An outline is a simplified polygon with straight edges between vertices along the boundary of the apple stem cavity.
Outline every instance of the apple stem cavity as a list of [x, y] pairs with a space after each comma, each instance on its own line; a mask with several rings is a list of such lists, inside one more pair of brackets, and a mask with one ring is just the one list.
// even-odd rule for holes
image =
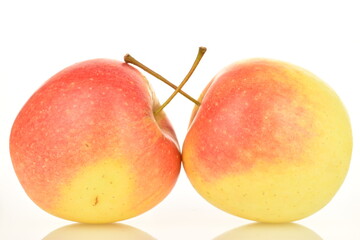
[[[175, 90], [179, 87], [177, 86], [162, 76], [141, 63], [129, 54], [126, 54], [124, 57], [124, 61], [129, 64], [132, 64], [138, 67], [147, 72], [153, 76], [157, 78], [171, 87]], [[185, 92], [181, 90], [181, 87], [180, 90], [178, 92], [184, 96], [198, 106], [200, 105], [200, 102], [195, 99], [189, 95]], [[205, 52], [202, 54], [203, 55]]]
[[[199, 47], [198, 53], [196, 58], [191, 68], [188, 73], [180, 84], [175, 90], [169, 98], [155, 111], [155, 115], [162, 111], [171, 101], [175, 96], [176, 94], [180, 92], [182, 87], [184, 86], [191, 76], [195, 70], [201, 60], [207, 49], [204, 47]], [[196, 105], [200, 105], [200, 102], [199, 104]]]

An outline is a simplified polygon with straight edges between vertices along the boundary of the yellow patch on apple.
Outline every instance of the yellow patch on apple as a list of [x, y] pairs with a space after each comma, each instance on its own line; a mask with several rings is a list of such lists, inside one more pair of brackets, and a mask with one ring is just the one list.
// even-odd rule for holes
[[59, 190], [59, 199], [53, 208], [54, 214], [63, 218], [79, 222], [98, 223], [114, 222], [132, 217], [137, 215], [134, 209], [132, 197], [136, 186], [134, 177], [129, 168], [119, 163], [119, 161], [108, 159], [110, 160], [100, 161], [82, 169], [73, 178], [68, 180], [62, 184]]

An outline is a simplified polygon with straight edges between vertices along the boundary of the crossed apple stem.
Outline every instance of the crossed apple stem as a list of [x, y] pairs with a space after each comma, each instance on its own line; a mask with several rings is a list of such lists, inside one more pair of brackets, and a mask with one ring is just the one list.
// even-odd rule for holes
[[201, 103], [189, 95], [185, 92], [181, 90], [183, 86], [184, 86], [191, 76], [201, 60], [207, 49], [204, 47], [199, 47], [198, 53], [196, 58], [191, 68], [188, 73], [180, 84], [181, 85], [177, 86], [159, 74], [149, 68], [134, 58], [129, 54], [124, 55], [124, 62], [132, 64], [142, 69], [157, 78], [165, 83], [171, 87], [176, 90], [172, 93], [172, 95], [155, 111], [155, 115], [161, 112], [175, 96], [178, 92], [184, 96], [194, 103], [199, 106], [200, 104]]

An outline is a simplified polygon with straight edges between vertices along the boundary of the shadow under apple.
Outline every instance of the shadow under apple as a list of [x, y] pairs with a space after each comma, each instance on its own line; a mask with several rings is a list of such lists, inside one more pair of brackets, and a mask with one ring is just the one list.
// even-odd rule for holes
[[136, 228], [132, 227], [128, 225], [118, 223], [110, 224], [98, 225], [82, 224], [78, 223], [65, 226], [57, 229], [48, 234], [43, 240], [80, 240], [84, 239], [89, 240], [116, 240], [120, 239], [135, 240], [152, 240], [156, 239], [147, 233]]
[[283, 240], [323, 240], [320, 236], [313, 231], [306, 227], [299, 224], [292, 223], [276, 224], [256, 223], [252, 223], [233, 229], [222, 234], [213, 240], [232, 240], [236, 239], [257, 240], [266, 240], [270, 239]]

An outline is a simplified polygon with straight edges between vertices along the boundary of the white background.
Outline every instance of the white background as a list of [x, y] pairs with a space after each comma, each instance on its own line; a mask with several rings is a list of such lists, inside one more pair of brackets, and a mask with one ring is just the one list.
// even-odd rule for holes
[[[144, 239], [149, 235], [156, 239], [243, 239], [253, 240], [274, 239], [322, 239], [326, 240], [341, 239], [360, 239], [359, 220], [360, 211], [359, 164], [360, 149], [358, 144], [360, 115], [359, 109], [360, 55], [360, 8], [357, 1], [306, 1], [261, 1], [257, 0], [241, 1], [105, 1], [76, 1], [0, 0], [0, 207], [0, 239], [79, 239]], [[175, 187], [168, 197], [156, 207], [142, 215], [115, 225], [103, 226], [71, 225], [72, 223], [52, 216], [39, 209], [24, 193], [13, 171], [8, 149], [8, 139], [12, 123], [24, 103], [43, 82], [62, 69], [76, 62], [94, 58], [110, 58], [122, 60], [124, 54], [129, 53], [178, 85], [191, 66], [199, 46], [206, 46], [208, 50], [198, 68], [183, 90], [197, 98], [204, 87], [219, 70], [234, 61], [255, 57], [268, 57], [290, 62], [305, 68], [316, 74], [334, 88], [345, 104], [352, 120], [354, 139], [354, 147], [351, 167], [343, 186], [332, 201], [325, 208], [313, 215], [294, 224], [277, 225], [249, 224], [253, 222], [232, 216], [217, 209], [201, 198], [191, 186], [183, 171]], [[183, 142], [193, 104], [179, 94], [165, 109], [177, 133], [179, 142]], [[162, 103], [172, 93], [172, 89], [146, 74]]]

